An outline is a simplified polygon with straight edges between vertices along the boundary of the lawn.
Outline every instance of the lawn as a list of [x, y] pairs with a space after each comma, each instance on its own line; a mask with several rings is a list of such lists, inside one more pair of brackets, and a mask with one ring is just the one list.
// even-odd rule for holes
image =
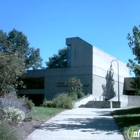
[[32, 113], [33, 120], [44, 121], [45, 121], [54, 116], [64, 110], [62, 109], [54, 108], [40, 107], [34, 107]]
[[138, 108], [134, 108], [122, 110], [117, 110], [112, 113], [115, 120], [118, 125], [119, 128], [122, 133], [123, 133], [125, 140], [140, 140], [140, 136], [137, 138], [131, 137], [132, 135], [134, 136], [131, 130], [133, 129], [134, 131], [138, 131], [140, 128], [140, 107], [136, 107]]

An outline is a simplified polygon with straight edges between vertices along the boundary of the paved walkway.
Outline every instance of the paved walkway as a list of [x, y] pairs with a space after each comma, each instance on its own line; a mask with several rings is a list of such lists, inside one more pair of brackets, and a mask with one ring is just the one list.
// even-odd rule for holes
[[27, 137], [31, 140], [124, 140], [124, 139], [117, 126], [113, 118], [110, 113], [113, 110], [111, 109], [104, 109], [86, 108], [76, 108], [78, 109], [74, 109], [62, 112], [45, 123], [31, 134]]

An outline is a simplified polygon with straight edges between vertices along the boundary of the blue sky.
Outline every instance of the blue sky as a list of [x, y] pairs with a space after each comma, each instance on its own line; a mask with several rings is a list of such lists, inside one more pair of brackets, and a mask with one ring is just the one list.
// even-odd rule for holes
[[129, 58], [133, 58], [131, 51], [128, 45], [128, 41], [126, 37], [128, 33], [132, 33], [132, 27], [140, 25], [140, 0], [77, 0], [33, 0], [35, 1], [29, 0], [0, 0], [0, 29], [7, 33], [14, 28], [18, 30], [23, 32], [27, 37], [31, 47], [40, 48], [41, 56], [43, 59], [43, 64], [45, 67], [45, 61], [47, 61], [50, 56], [57, 53], [59, 49], [65, 48], [65, 38], [72, 37], [79, 37], [83, 39], [89, 43], [97, 47], [121, 60], [127, 64]]

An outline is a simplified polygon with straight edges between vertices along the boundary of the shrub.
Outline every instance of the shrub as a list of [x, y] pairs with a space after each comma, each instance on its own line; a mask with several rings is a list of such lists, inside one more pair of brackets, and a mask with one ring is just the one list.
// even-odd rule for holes
[[78, 99], [84, 97], [85, 95], [85, 93], [83, 92], [78, 92], [77, 97], [78, 95]]
[[34, 106], [34, 102], [33, 104], [32, 100], [30, 100], [24, 96], [23, 95], [22, 100], [24, 100], [25, 104], [24, 103], [25, 107], [28, 107], [26, 108], [32, 111]]
[[62, 94], [57, 94], [53, 100], [52, 101], [54, 105], [58, 108], [69, 109], [73, 108], [73, 101], [71, 97], [72, 96], [70, 96], [66, 93], [60, 93]]
[[20, 110], [24, 112], [26, 117], [29, 117], [30, 113], [34, 106], [34, 103], [30, 100], [28, 98], [22, 97], [19, 98], [15, 95], [17, 94], [9, 94], [9, 95], [5, 97], [1, 97], [0, 100], [0, 108], [6, 110], [10, 108], [11, 107], [13, 107]]
[[54, 105], [53, 101], [49, 100], [44, 100], [43, 105], [45, 107], [55, 107], [55, 103]]
[[72, 100], [76, 101], [74, 100], [77, 100], [78, 96], [77, 97], [77, 92], [71, 92], [69, 95], [72, 99]]
[[11, 124], [20, 124], [25, 118], [25, 113], [22, 111], [13, 107], [9, 107], [8, 109], [4, 109], [4, 117], [6, 121], [7, 122]]
[[26, 115], [27, 114], [31, 111], [30, 110], [26, 105], [26, 101], [25, 98], [19, 98], [15, 95], [11, 96], [5, 97], [1, 97], [0, 100], [0, 108], [4, 109], [8, 109], [9, 107], [13, 107], [23, 111]]
[[0, 140], [10, 140], [8, 139], [13, 140], [23, 140], [24, 138], [20, 135], [22, 134], [18, 134], [21, 132], [19, 132], [14, 128], [10, 126], [5, 122], [1, 122], [0, 125]]

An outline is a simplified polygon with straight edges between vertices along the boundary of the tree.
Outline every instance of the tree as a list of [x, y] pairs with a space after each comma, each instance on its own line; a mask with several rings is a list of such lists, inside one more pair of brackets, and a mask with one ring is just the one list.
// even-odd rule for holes
[[114, 84], [113, 73], [111, 71], [107, 71], [106, 80], [106, 85], [102, 85], [103, 93], [104, 97], [105, 95], [105, 100], [108, 100], [116, 96], [116, 94], [114, 90]]
[[4, 52], [0, 51], [0, 96], [5, 94], [9, 92], [10, 91], [16, 90], [15, 89], [20, 82], [17, 83], [17, 81], [18, 77], [22, 75], [22, 74], [26, 72], [25, 70], [25, 66], [24, 63], [25, 59], [24, 57], [20, 57], [19, 59], [19, 55], [16, 51], [14, 54], [12, 54], [8, 52]]
[[49, 62], [46, 62], [47, 67], [50, 68], [63, 68], [67, 67], [67, 48], [62, 48], [64, 49], [59, 50], [57, 56], [56, 54], [49, 58]]
[[139, 27], [134, 26], [132, 31], [133, 33], [132, 37], [129, 32], [128, 36], [127, 34], [127, 38], [129, 41], [128, 46], [129, 44], [130, 49], [131, 49], [134, 56], [135, 56], [134, 60], [130, 59], [129, 58], [129, 63], [127, 65], [130, 69], [130, 70], [134, 72], [135, 76], [138, 77], [140, 76], [140, 64], [139, 66], [140, 62], [140, 28], [139, 30], [140, 25]]
[[83, 90], [83, 85], [81, 83], [80, 79], [79, 79], [75, 77], [71, 77], [71, 79], [70, 77], [67, 83], [66, 81], [66, 86], [68, 87], [70, 92], [82, 92]]
[[8, 52], [12, 54], [16, 53], [17, 51], [18, 53], [18, 57], [20, 58], [24, 57], [25, 59], [24, 63], [25, 65], [25, 69], [29, 69], [30, 68], [35, 69], [42, 68], [42, 60], [40, 56], [40, 50], [38, 49], [34, 49], [33, 47], [29, 47], [29, 44], [27, 38], [23, 33], [18, 31], [14, 29], [8, 34], [8, 35], [1, 30], [0, 31], [0, 50], [3, 52]]
[[134, 56], [135, 56], [134, 60], [130, 59], [129, 58], [129, 63], [127, 65], [130, 69], [130, 70], [134, 72], [136, 78], [135, 79], [132, 83], [131, 81], [131, 86], [132, 88], [136, 88], [136, 94], [138, 95], [140, 92], [140, 87], [139, 83], [140, 84], [139, 80], [140, 72], [140, 28], [139, 30], [140, 26], [138, 27], [134, 26], [132, 31], [133, 35], [131, 37], [130, 32], [127, 36], [127, 38], [129, 41], [128, 46], [129, 44], [130, 49], [131, 49]]

